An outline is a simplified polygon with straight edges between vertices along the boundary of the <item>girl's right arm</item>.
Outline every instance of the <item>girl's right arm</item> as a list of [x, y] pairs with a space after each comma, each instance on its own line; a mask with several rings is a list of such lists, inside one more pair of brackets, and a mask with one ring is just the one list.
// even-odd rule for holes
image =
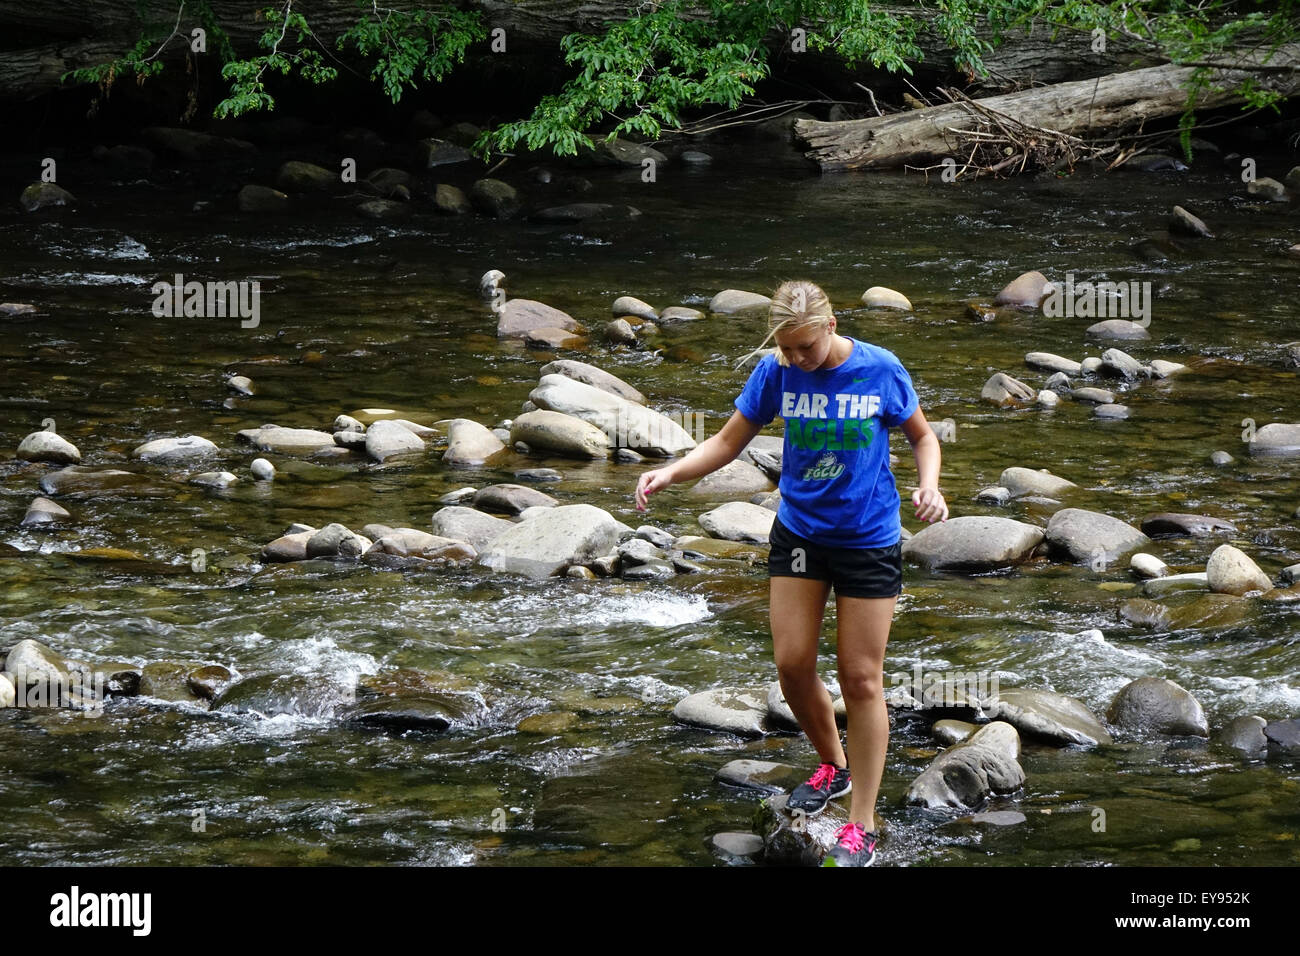
[[763, 427], [747, 418], [737, 410], [719, 432], [702, 442], [681, 459], [665, 467], [644, 472], [639, 479], [636, 490], [636, 506], [638, 510], [646, 510], [647, 495], [675, 483], [697, 479], [712, 472], [734, 460]]

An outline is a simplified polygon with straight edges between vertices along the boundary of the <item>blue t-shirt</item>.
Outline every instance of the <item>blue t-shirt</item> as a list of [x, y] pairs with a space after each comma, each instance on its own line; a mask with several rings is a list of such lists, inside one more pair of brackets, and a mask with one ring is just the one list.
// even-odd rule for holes
[[833, 547], [878, 548], [895, 544], [901, 538], [900, 499], [889, 463], [888, 428], [896, 427], [912, 416], [920, 405], [908, 372], [891, 351], [850, 337], [854, 348], [847, 359], [834, 369], [805, 372], [795, 366], [780, 366], [774, 353], [762, 358], [733, 404], [749, 420], [764, 426], [780, 415], [786, 423], [780, 485], [779, 521], [797, 535]]

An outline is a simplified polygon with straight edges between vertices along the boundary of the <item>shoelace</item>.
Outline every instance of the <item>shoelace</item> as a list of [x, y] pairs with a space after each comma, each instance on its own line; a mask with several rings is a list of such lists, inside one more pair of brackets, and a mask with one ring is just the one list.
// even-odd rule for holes
[[818, 790], [830, 787], [836, 774], [838, 769], [835, 765], [828, 763], [822, 763], [808, 782], [814, 790]]
[[850, 821], [836, 832], [836, 839], [838, 844], [845, 847], [852, 853], [857, 853], [862, 849], [867, 833], [862, 825]]

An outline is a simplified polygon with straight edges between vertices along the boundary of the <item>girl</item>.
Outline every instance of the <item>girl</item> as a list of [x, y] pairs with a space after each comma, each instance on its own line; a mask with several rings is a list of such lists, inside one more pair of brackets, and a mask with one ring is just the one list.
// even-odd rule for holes
[[[836, 332], [836, 320], [824, 291], [812, 282], [784, 281], [773, 295], [768, 326], [778, 348], [761, 358], [735, 403], [736, 411], [722, 429], [675, 463], [641, 474], [635, 493], [638, 510], [645, 510], [647, 496], [676, 482], [695, 480], [734, 460], [764, 426], [779, 414], [785, 423], [779, 506], [770, 534], [770, 619], [775, 661], [784, 697], [821, 758], [819, 769], [788, 795], [788, 810], [815, 816], [830, 799], [853, 792], [848, 823], [836, 832], [836, 843], [822, 865], [872, 865], [877, 837], [874, 814], [889, 736], [889, 718], [883, 694], [883, 658], [902, 579], [900, 501], [890, 467], [887, 429], [900, 426], [913, 448], [920, 484], [911, 497], [918, 520], [947, 520], [948, 508], [938, 489], [940, 445], [922, 412], [908, 372], [891, 351]], [[817, 671], [818, 640], [830, 587], [836, 591], [838, 676], [847, 711], [847, 757], [838, 732], [830, 696]], [[857, 769], [858, 787], [852, 788], [849, 766]]]

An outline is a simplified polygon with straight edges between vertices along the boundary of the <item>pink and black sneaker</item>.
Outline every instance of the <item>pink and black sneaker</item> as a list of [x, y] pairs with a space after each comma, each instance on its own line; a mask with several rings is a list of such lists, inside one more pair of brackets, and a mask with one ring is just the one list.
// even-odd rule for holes
[[877, 833], [873, 831], [866, 831], [862, 825], [851, 821], [836, 832], [837, 845], [828, 853], [822, 862], [822, 866], [870, 866], [874, 862], [877, 839]]
[[817, 770], [808, 781], [794, 788], [787, 800], [786, 807], [787, 811], [801, 811], [807, 816], [814, 816], [823, 810], [830, 799], [837, 798], [850, 792], [852, 787], [850, 774], [848, 768], [840, 768], [830, 763], [822, 763]]

